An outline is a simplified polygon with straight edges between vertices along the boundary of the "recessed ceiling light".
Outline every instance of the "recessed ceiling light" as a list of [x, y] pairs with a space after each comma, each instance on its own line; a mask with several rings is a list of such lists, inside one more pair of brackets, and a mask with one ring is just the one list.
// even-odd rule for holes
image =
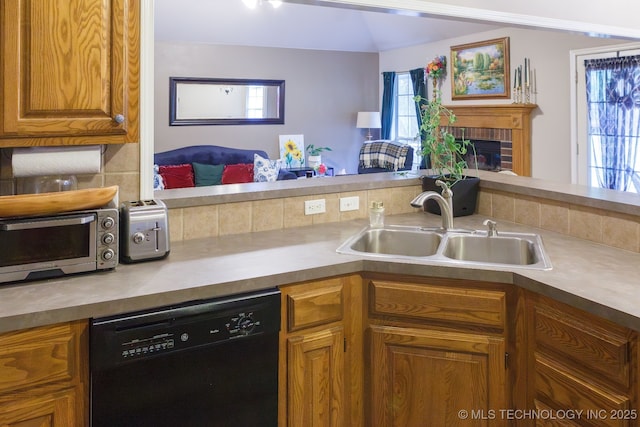
[[242, 0], [245, 5], [251, 9], [255, 9], [257, 5], [258, 1], [259, 0]]

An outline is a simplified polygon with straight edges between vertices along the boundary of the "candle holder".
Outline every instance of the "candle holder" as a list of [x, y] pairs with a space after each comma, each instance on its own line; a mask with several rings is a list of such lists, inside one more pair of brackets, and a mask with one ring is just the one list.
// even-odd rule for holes
[[514, 87], [513, 95], [514, 93], [514, 98], [513, 103], [516, 104], [521, 104], [523, 101], [523, 97], [522, 88], [523, 87], [519, 86], [515, 88]]
[[524, 103], [526, 104], [530, 104], [531, 102], [531, 90], [529, 84], [527, 84], [524, 91]]

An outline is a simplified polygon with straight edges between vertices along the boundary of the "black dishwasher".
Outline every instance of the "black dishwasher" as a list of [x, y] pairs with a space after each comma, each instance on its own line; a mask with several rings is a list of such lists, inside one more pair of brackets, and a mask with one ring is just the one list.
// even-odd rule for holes
[[145, 427], [209, 427], [277, 427], [278, 335], [280, 324], [280, 293], [276, 288], [264, 291], [190, 303], [92, 320], [90, 333], [91, 387], [91, 427]]

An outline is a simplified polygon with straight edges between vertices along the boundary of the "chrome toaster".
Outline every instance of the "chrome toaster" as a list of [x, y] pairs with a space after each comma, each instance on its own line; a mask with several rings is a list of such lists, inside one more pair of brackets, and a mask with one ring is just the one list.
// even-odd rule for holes
[[129, 263], [167, 257], [170, 251], [170, 244], [168, 218], [166, 205], [161, 200], [141, 200], [122, 203], [120, 209], [120, 258], [122, 262]]

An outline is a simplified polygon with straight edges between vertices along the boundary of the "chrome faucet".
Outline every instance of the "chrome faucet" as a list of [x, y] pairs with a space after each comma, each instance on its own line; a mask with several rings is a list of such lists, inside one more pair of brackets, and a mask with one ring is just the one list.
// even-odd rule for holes
[[487, 236], [490, 237], [494, 237], [498, 235], [497, 228], [497, 224], [494, 220], [486, 219], [482, 224], [488, 227]]
[[424, 204], [428, 200], [432, 199], [436, 201], [440, 208], [442, 220], [442, 229], [447, 230], [452, 229], [454, 225], [453, 214], [453, 193], [449, 187], [442, 180], [436, 180], [436, 185], [443, 188], [441, 195], [434, 191], [427, 191], [420, 194], [411, 201], [411, 206], [418, 208], [424, 208]]

